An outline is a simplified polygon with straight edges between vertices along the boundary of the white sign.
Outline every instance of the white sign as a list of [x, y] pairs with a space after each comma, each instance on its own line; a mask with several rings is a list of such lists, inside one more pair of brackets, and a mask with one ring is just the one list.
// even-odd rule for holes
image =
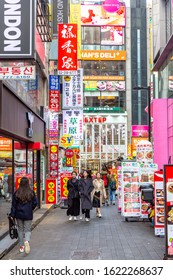
[[0, 67], [0, 80], [12, 79], [21, 80], [32, 80], [36, 79], [36, 73], [35, 66], [31, 65], [32, 66], [26, 66], [22, 67], [18, 66], [9, 67], [5, 66]]
[[64, 76], [63, 79], [63, 107], [64, 109], [71, 108], [83, 108], [83, 69], [78, 69], [77, 71], [77, 75], [73, 76]]
[[83, 140], [83, 110], [63, 110], [63, 134], [70, 134], [72, 137], [73, 135], [74, 140]]

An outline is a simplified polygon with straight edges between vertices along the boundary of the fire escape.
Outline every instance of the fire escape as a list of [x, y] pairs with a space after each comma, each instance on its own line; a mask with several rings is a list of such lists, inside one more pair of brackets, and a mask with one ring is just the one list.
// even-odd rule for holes
[[51, 42], [52, 40], [52, 31], [50, 23], [50, 11], [49, 4], [48, 0], [37, 0], [36, 17], [36, 26], [39, 33], [43, 42]]

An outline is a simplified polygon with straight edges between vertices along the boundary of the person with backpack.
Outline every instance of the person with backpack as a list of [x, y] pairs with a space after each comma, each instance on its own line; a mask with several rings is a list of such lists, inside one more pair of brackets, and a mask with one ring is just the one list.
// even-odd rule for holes
[[10, 216], [11, 218], [16, 219], [18, 228], [18, 239], [20, 247], [19, 250], [21, 253], [25, 251], [26, 255], [30, 253], [30, 244], [31, 232], [31, 228], [33, 217], [33, 210], [36, 208], [37, 204], [37, 200], [34, 192], [31, 188], [29, 183], [29, 179], [26, 177], [22, 177], [20, 181], [19, 187], [13, 196]]
[[110, 205], [115, 205], [115, 201], [116, 197], [115, 198], [116, 188], [116, 181], [113, 174], [110, 175], [109, 186], [108, 184], [109, 189], [109, 193]]

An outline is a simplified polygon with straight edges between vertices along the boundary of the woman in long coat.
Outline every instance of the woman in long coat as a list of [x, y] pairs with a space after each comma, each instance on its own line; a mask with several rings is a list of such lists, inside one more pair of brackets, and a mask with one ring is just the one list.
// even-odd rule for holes
[[91, 193], [94, 187], [93, 188], [92, 178], [89, 178], [89, 172], [85, 170], [83, 173], [83, 178], [80, 179], [79, 184], [79, 188], [81, 199], [81, 204], [82, 214], [85, 214], [85, 220], [88, 222], [90, 219], [90, 211], [92, 208], [92, 206]]
[[67, 216], [69, 216], [69, 220], [72, 220], [74, 216], [74, 220], [77, 220], [77, 217], [80, 213], [80, 203], [79, 186], [79, 180], [76, 178], [77, 174], [74, 170], [72, 173], [72, 178], [68, 180], [67, 184], [68, 194], [68, 203]]
[[96, 177], [97, 178], [93, 180], [93, 182], [94, 188], [92, 192], [93, 203], [93, 207], [97, 208], [96, 209], [96, 216], [100, 218], [102, 217], [101, 213], [100, 208], [102, 205], [103, 198], [104, 199], [106, 199], [106, 192], [104, 184], [104, 182], [101, 178], [101, 176], [100, 172], [97, 172]]

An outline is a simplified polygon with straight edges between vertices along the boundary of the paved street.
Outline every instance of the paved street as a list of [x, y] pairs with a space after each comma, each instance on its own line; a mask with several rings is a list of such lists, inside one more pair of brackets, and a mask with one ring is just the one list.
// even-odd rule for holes
[[164, 255], [164, 238], [154, 237], [153, 230], [149, 222], [137, 221], [132, 221], [126, 222], [117, 211], [117, 206], [103, 206], [102, 209], [103, 218], [100, 219], [95, 217], [95, 210], [91, 210], [91, 219], [89, 223], [80, 220], [76, 221], [68, 221], [68, 217], [66, 215], [66, 209], [56, 208], [51, 210], [43, 220], [32, 232], [31, 248], [31, 252], [29, 255], [18, 253], [18, 246], [14, 247], [3, 259], [22, 260], [47, 260], [51, 259], [58, 260], [74, 259], [85, 260], [99, 259], [112, 260], [136, 260], [134, 259], [156, 260], [163, 259]]

